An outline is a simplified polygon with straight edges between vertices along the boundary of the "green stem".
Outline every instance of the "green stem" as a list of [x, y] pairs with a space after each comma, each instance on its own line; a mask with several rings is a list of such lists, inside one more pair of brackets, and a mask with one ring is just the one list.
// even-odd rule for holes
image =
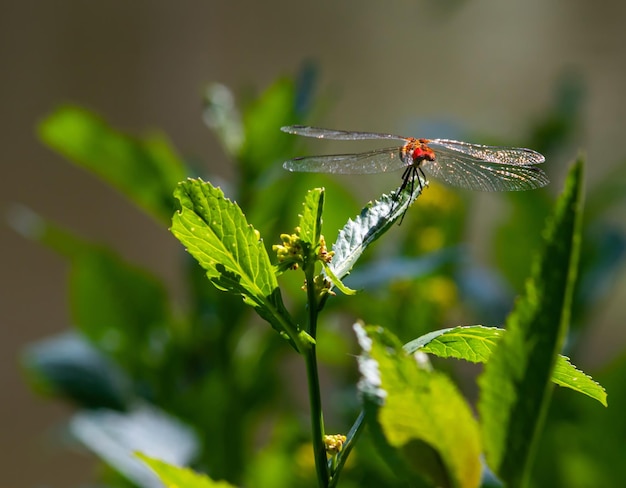
[[[305, 352], [305, 360], [309, 392], [312, 436], [315, 463], [319, 486], [322, 488], [328, 488], [329, 478], [326, 451], [324, 441], [324, 430], [320, 388], [316, 354], [316, 347], [313, 343]], [[308, 305], [308, 332], [314, 340], [316, 336], [318, 306], [313, 277], [314, 266], [308, 266], [305, 271]]]
[[312, 439], [314, 451], [315, 463], [320, 487], [326, 488], [328, 485], [328, 473], [326, 451], [323, 439], [324, 433], [323, 419], [316, 357], [315, 346], [313, 345], [307, 350], [305, 358], [309, 390], [311, 417]]

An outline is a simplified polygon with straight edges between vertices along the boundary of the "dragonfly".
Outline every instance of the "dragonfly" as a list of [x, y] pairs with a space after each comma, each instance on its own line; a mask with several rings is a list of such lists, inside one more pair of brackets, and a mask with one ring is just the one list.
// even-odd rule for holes
[[424, 171], [451, 186], [480, 191], [515, 191], [536, 189], [547, 185], [549, 181], [545, 172], [536, 166], [546, 161], [543, 155], [531, 149], [482, 145], [446, 139], [421, 139], [382, 133], [335, 130], [299, 125], [281, 127], [282, 132], [311, 138], [354, 141], [365, 140], [384, 140], [401, 141], [401, 145], [357, 153], [299, 157], [286, 161], [282, 166], [288, 171], [345, 174], [368, 174], [395, 171], [403, 169], [402, 184], [395, 195], [399, 195], [408, 185], [412, 196], [416, 179], [421, 192], [423, 185], [420, 176], [426, 181]]

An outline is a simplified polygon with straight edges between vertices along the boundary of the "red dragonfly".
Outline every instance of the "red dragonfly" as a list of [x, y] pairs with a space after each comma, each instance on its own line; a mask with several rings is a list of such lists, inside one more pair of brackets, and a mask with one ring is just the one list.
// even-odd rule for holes
[[410, 185], [411, 193], [416, 178], [421, 191], [422, 183], [418, 176], [425, 178], [424, 171], [452, 186], [481, 191], [514, 191], [535, 189], [547, 185], [549, 181], [546, 175], [537, 165], [545, 161], [544, 156], [533, 150], [524, 148], [489, 146], [444, 139], [419, 139], [389, 134], [335, 130], [297, 125], [280, 128], [285, 133], [322, 139], [345, 140], [376, 140], [380, 139], [402, 141], [402, 145], [358, 153], [300, 157], [285, 162], [283, 167], [290, 171], [347, 174], [365, 174], [386, 172], [404, 169], [403, 182], [396, 195]]

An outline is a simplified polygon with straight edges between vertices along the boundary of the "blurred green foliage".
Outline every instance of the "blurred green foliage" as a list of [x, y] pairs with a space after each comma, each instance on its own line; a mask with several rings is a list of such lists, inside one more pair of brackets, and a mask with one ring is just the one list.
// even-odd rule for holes
[[[155, 476], [129, 452], [141, 448], [148, 455], [171, 463], [189, 465], [215, 479], [250, 487], [317, 486], [305, 412], [302, 408], [302, 372], [293, 366], [293, 349], [243, 305], [241, 298], [210, 287], [202, 269], [182, 250], [177, 258], [186, 278], [188, 298], [184, 309], [171, 301], [165, 285], [149, 271], [129, 263], [111, 249], [87, 241], [68, 229], [23, 210], [14, 216], [22, 232], [52, 248], [68, 259], [72, 319], [75, 327], [65, 335], [33, 345], [24, 354], [24, 366], [31, 384], [42, 392], [71, 402], [81, 410], [70, 423], [71, 432], [110, 466], [104, 479], [109, 486], [158, 486]], [[532, 252], [539, 247], [544, 220], [552, 205], [548, 190], [505, 195], [509, 212], [488, 237], [496, 270], [464, 260], [463, 244], [472, 207], [469, 194], [451, 191], [432, 183], [407, 215], [401, 228], [391, 229], [393, 236], [366, 252], [346, 285], [368, 291], [354, 296], [328, 299], [317, 342], [322, 374], [327, 431], [345, 432], [360, 412], [355, 386], [359, 377], [353, 356], [358, 351], [350, 326], [358, 318], [369, 324], [383, 324], [404, 343], [449, 324], [487, 322], [501, 326], [527, 276]], [[363, 198], [324, 175], [285, 174], [280, 163], [302, 151], [301, 140], [281, 133], [277, 128], [306, 120], [313, 84], [310, 70], [297, 81], [283, 78], [239, 109], [227, 87], [216, 85], [207, 90], [205, 119], [235, 164], [236, 178], [223, 192], [238, 202], [246, 217], [267, 241], [278, 243], [280, 234], [293, 231], [305, 192], [313, 187], [326, 187], [324, 230], [327, 242], [335, 242], [336, 232], [360, 208]], [[45, 118], [38, 129], [43, 142], [79, 166], [104, 179], [150, 215], [167, 226], [177, 205], [172, 193], [178, 181], [194, 174], [162, 135], [139, 138], [124, 135], [82, 108], [65, 106]], [[624, 355], [594, 375], [609, 391], [610, 409], [603, 409], [588, 398], [566, 390], [555, 393], [532, 475], [533, 486], [573, 487], [620, 486], [616, 480], [626, 479], [626, 465], [620, 462], [624, 448], [626, 389], [620, 381], [626, 371]], [[604, 216], [624, 200], [626, 179], [609, 179], [587, 193], [590, 214], [583, 223], [582, 254], [567, 347], [574, 359], [593, 323], [591, 319], [606, 297], [624, 256], [626, 239]], [[582, 92], [570, 78], [557, 89], [555, 106], [529, 129], [529, 138], [512, 143], [545, 152], [549, 161], [565, 158], [578, 130]], [[341, 486], [405, 486], [373, 450], [372, 434], [366, 429], [342, 474]], [[304, 314], [306, 300], [301, 277], [286, 272], [281, 278], [282, 297], [295, 318]], [[437, 362], [453, 376], [456, 368]]]

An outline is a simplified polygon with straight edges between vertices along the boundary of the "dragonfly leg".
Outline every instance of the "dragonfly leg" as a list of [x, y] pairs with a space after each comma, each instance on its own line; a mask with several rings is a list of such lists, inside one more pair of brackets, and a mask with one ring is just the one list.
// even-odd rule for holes
[[[422, 180], [419, 177], [420, 172], [423, 175], [419, 166], [413, 165], [409, 165], [404, 171], [402, 175], [402, 184], [394, 194], [392, 202], [393, 202], [392, 208], [390, 210], [390, 214], [393, 212], [402, 192], [406, 190], [410, 184], [409, 193], [409, 199], [411, 199], [416, 189], [415, 186], [415, 180], [418, 179], [418, 191], [421, 192], [423, 188]], [[403, 221], [408, 209], [408, 205], [400, 219], [399, 226]]]
[[394, 197], [395, 200], [397, 200], [399, 196], [405, 189], [410, 180], [412, 179], [411, 176], [414, 170], [415, 169], [411, 166], [407, 166], [402, 175], [402, 183], [398, 190], [397, 191]]
[[423, 178], [419, 180], [420, 192], [424, 189], [424, 186], [429, 187], [428, 182], [426, 176], [423, 171], [421, 167], [422, 166], [417, 166], [416, 177], [419, 170], [419, 174]]

